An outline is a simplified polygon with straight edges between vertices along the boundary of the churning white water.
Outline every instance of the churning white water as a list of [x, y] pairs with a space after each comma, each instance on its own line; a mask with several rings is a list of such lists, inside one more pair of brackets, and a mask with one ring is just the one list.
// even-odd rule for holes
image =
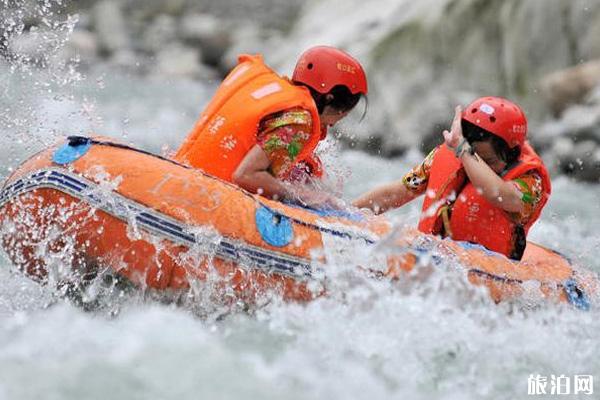
[[[304, 305], [282, 303], [276, 299], [251, 311], [226, 313], [205, 303], [202, 308], [213, 311], [198, 313], [194, 304], [171, 305], [135, 291], [107, 298], [99, 311], [86, 312], [58, 296], [53, 288], [43, 287], [22, 276], [1, 253], [0, 258], [0, 399], [284, 399], [505, 399], [526, 398], [528, 375], [593, 375], [600, 380], [600, 354], [597, 337], [600, 327], [599, 306], [585, 313], [568, 306], [507, 304], [495, 305], [483, 290], [469, 285], [463, 274], [450, 263], [438, 271], [424, 271], [429, 277], [410, 276], [399, 282], [373, 281], [352, 273], [349, 265], [330, 265], [329, 270], [345, 272], [331, 275], [330, 295]], [[143, 78], [98, 68], [81, 75], [64, 66], [57, 75], [71, 79], [66, 83], [38, 70], [0, 66], [4, 96], [0, 97], [0, 120], [2, 124], [0, 176], [4, 177], [29, 155], [66, 135], [91, 133], [114, 136], [154, 152], [167, 154], [181, 142], [213, 89], [211, 84]], [[600, 188], [555, 178], [553, 196], [540, 221], [531, 232], [530, 239], [566, 253], [578, 263], [600, 273]], [[350, 199], [376, 185], [399, 177], [421, 157], [414, 152], [395, 160], [385, 160], [352, 151], [340, 151], [330, 144], [325, 159], [344, 180], [344, 197]], [[420, 201], [392, 215], [396, 224], [415, 224]]]

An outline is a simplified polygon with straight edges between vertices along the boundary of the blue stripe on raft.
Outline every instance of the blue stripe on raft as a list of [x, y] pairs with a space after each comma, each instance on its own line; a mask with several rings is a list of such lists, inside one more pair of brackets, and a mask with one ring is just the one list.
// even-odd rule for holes
[[71, 183], [66, 182], [63, 180], [59, 178], [52, 176], [47, 178], [47, 181], [52, 182], [56, 182], [61, 184], [77, 192], [81, 192], [82, 190], [83, 189], [79, 186], [75, 185]]
[[[193, 235], [186, 232], [188, 226], [182, 226], [143, 210], [144, 209], [125, 203], [117, 197], [116, 202], [108, 203], [99, 196], [93, 193], [81, 193], [86, 189], [94, 188], [89, 184], [81, 181], [74, 177], [55, 170], [45, 170], [20, 179], [0, 192], [0, 201], [5, 201], [17, 195], [17, 191], [29, 190], [49, 185], [67, 193], [76, 193], [82, 199], [122, 218], [131, 212], [135, 214], [135, 220], [142, 225], [171, 237], [175, 237], [189, 244], [198, 244], [197, 238]], [[280, 271], [290, 272], [304, 276], [310, 276], [312, 270], [310, 263], [279, 257], [267, 250], [263, 252], [258, 248], [232, 245], [225, 237], [217, 246], [217, 252], [221, 255], [237, 258], [244, 258]], [[350, 239], [362, 239], [368, 243], [374, 243], [372, 240], [351, 234], [313, 225], [300, 220], [289, 218], [295, 223], [333, 235]], [[282, 214], [276, 210], [271, 210], [275, 214]]]
[[[24, 183], [25, 179], [30, 180], [35, 177], [36, 179], [40, 180], [45, 178], [46, 181], [55, 183], [60, 187], [66, 187], [79, 193], [84, 189], [90, 188], [90, 186], [72, 177], [53, 170], [51, 171], [43, 171], [29, 177], [20, 179], [12, 185], [4, 189], [0, 198], [3, 196], [11, 196], [6, 192], [16, 185]], [[327, 233], [331, 235], [348, 239], [360, 239], [364, 241], [368, 244], [374, 244], [375, 241], [361, 236], [349, 234], [351, 233], [337, 231], [333, 229], [317, 226], [292, 217], [286, 216], [290, 221], [302, 226], [317, 230], [323, 233]], [[102, 202], [95, 196], [90, 194], [86, 197], [98, 203]], [[275, 214], [281, 214], [280, 212], [267, 206], [263, 205], [265, 208], [269, 209]], [[41, 184], [44, 182], [38, 182]]]
[[484, 277], [489, 278], [493, 280], [498, 281], [505, 283], [511, 283], [522, 284], [523, 282], [522, 280], [511, 278], [504, 277], [492, 274], [485, 271], [480, 270], [476, 269], [469, 269], [468, 272], [471, 272]]
[[85, 182], [82, 182], [65, 174], [60, 173], [56, 171], [52, 171], [51, 176], [55, 176], [69, 181], [74, 184], [79, 185], [85, 188], [89, 187], [88, 186]]
[[238, 257], [245, 256], [255, 260], [276, 262], [278, 264], [283, 264], [288, 266], [292, 269], [300, 267], [305, 270], [305, 274], [311, 270], [309, 263], [304, 263], [297, 261], [286, 259], [269, 254], [265, 252], [261, 252], [257, 250], [253, 250], [252, 248], [244, 247], [239, 248], [232, 244], [225, 241], [220, 242], [220, 246], [224, 248]]
[[292, 207], [302, 209], [323, 217], [333, 217], [342, 218], [357, 222], [362, 221], [365, 219], [362, 214], [350, 211], [342, 210], [331, 208], [316, 208], [305, 205], [292, 201], [284, 201], [283, 203]]
[[147, 225], [164, 232], [169, 233], [169, 234], [180, 238], [195, 245], [196, 242], [193, 236], [184, 234], [178, 231], [167, 228], [153, 221], [143, 218], [139, 216], [135, 216], [135, 220], [145, 225]]
[[[291, 260], [287, 260], [262, 252], [248, 248], [243, 247], [239, 248], [227, 242], [221, 242], [218, 248], [227, 254], [236, 258], [246, 257], [256, 262], [263, 263], [267, 263], [281, 270], [284, 270], [288, 272], [295, 272], [295, 269], [299, 267], [303, 269], [303, 275], [310, 275], [310, 266], [307, 264]], [[135, 217], [138, 221], [154, 228], [183, 239], [195, 245], [197, 242], [193, 236], [180, 233], [171, 229], [166, 228], [160, 224], [143, 218]]]
[[[281, 262], [285, 262], [286, 264], [304, 268], [306, 267], [310, 268], [308, 265], [303, 263], [291, 260], [284, 260], [277, 258]], [[248, 248], [244, 248], [242, 252], [247, 253], [260, 257], [265, 257], [265, 253], [264, 253], [254, 250]], [[274, 257], [268, 256], [271, 259], [275, 259]]]
[[257, 252], [248, 252], [247, 249], [243, 249], [240, 255], [240, 251], [238, 254], [242, 259], [245, 257], [262, 264], [266, 264], [270, 266], [277, 266], [281, 269], [283, 269], [288, 272], [294, 272], [294, 266], [288, 264], [280, 259], [274, 258], [266, 254], [262, 254]]
[[8, 190], [16, 191], [18, 190], [26, 184], [23, 182], [19, 181], [14, 185], [8, 188]]
[[181, 226], [177, 225], [165, 220], [150, 214], [146, 212], [141, 212], [140, 216], [159, 222], [164, 225], [170, 227], [171, 229], [175, 229], [179, 231], [183, 231], [183, 229]]

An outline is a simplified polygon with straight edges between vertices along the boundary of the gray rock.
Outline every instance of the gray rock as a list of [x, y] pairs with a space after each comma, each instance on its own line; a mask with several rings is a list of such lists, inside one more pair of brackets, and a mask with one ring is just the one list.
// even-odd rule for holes
[[600, 144], [600, 138], [593, 138], [596, 135], [588, 133], [600, 128], [600, 105], [596, 106], [590, 106], [578, 105], [568, 108], [565, 112], [562, 118], [556, 123], [556, 127], [560, 130], [560, 135], [566, 135], [576, 140], [583, 140], [590, 139], [598, 141]]
[[185, 9], [193, 8], [196, 0], [189, 2], [186, 0], [129, 0], [123, 5], [128, 15], [129, 15], [138, 23], [147, 23], [152, 20], [161, 15], [180, 16], [187, 10]]
[[161, 50], [168, 44], [175, 42], [177, 37], [177, 22], [174, 17], [167, 15], [160, 15], [150, 22], [148, 26], [143, 33], [140, 45], [141, 50], [147, 53], [155, 53]]
[[600, 85], [598, 85], [593, 89], [591, 90], [585, 102], [586, 104], [593, 105], [599, 105], [600, 107]]
[[228, 21], [233, 22], [237, 25], [241, 23], [251, 23], [263, 29], [271, 30], [284, 31], [288, 30], [294, 23], [301, 6], [311, 3], [306, 0], [255, 0], [251, 1], [245, 0], [188, 0], [186, 9], [190, 12], [203, 13], [215, 16], [221, 21]]
[[[547, 117], [548, 109], [539, 96], [540, 78], [593, 57], [598, 36], [589, 23], [600, 18], [600, 7], [595, 2], [551, 0], [508, 0], [500, 1], [478, 0], [380, 0], [377, 7], [361, 0], [346, 0], [342, 10], [338, 0], [324, 0], [309, 3], [286, 39], [287, 46], [266, 47], [267, 56], [291, 69], [298, 54], [304, 49], [315, 44], [328, 44], [344, 48], [364, 63], [369, 79], [371, 108], [378, 116], [369, 121], [373, 125], [363, 133], [366, 141], [374, 132], [383, 135], [384, 146], [415, 147], [431, 132], [431, 123], [423, 123], [423, 116], [429, 108], [437, 109], [437, 96], [444, 96], [447, 104], [456, 104], [460, 93], [470, 93], [472, 97], [461, 104], [483, 95], [500, 95], [510, 98], [523, 106], [533, 126]], [[335, 15], [335, 23], [330, 22]]]
[[[543, 159], [548, 169], [553, 176], [564, 172], [562, 165], [567, 165], [575, 159], [572, 156], [573, 153], [574, 143], [570, 138], [564, 137], [558, 137], [552, 141], [544, 142], [545, 151], [543, 153]], [[540, 146], [536, 142], [535, 147], [536, 150], [540, 151]]]
[[176, 44], [172, 44], [167, 46], [157, 53], [156, 58], [156, 70], [159, 74], [174, 76], [193, 76], [199, 73], [200, 69], [200, 53], [199, 49], [184, 47]]
[[568, 9], [569, 13], [568, 17], [569, 19], [567, 26], [575, 44], [574, 46], [576, 51], [575, 56], [577, 63], [587, 59], [590, 60], [600, 58], [600, 41], [597, 39], [600, 38], [600, 2], [596, 1], [582, 0], [570, 0]]
[[243, 24], [235, 28], [232, 37], [232, 45], [230, 46], [221, 60], [220, 69], [224, 74], [231, 70], [237, 63], [238, 56], [244, 53], [255, 54], [259, 53], [264, 55], [271, 46], [269, 44], [276, 40], [273, 36], [269, 37], [255, 25], [249, 24]]
[[86, 65], [94, 62], [98, 54], [98, 44], [97, 37], [91, 32], [87, 30], [74, 30], [70, 36], [68, 41], [65, 46], [61, 51], [60, 57], [66, 60], [75, 59], [75, 58], [79, 59], [82, 64]]
[[191, 14], [185, 16], [181, 19], [179, 32], [182, 39], [189, 45], [200, 47], [202, 54], [203, 60], [207, 65], [218, 66], [230, 45], [232, 40], [230, 30], [227, 24], [213, 16], [205, 14]]
[[[600, 105], [578, 105], [568, 108], [560, 119], [552, 119], [547, 121], [536, 129], [537, 133], [534, 143], [541, 151], [548, 150], [551, 156], [550, 159], [560, 161], [561, 165], [559, 169], [565, 171], [569, 172], [577, 167], [576, 158], [586, 151], [591, 149], [582, 147], [581, 143], [585, 143], [590, 142], [600, 144]], [[572, 164], [571, 168], [568, 164]]]
[[564, 137], [560, 137], [555, 140], [552, 148], [552, 152], [557, 159], [567, 159], [573, 155], [573, 151], [575, 146], [573, 141], [569, 138]]
[[139, 63], [139, 56], [133, 50], [125, 48], [127, 49], [121, 49], [113, 53], [113, 54], [109, 61], [110, 65], [121, 68], [126, 69], [131, 69]]
[[217, 72], [205, 66], [200, 62], [201, 56], [200, 50], [196, 48], [186, 47], [175, 43], [167, 46], [158, 52], [156, 56], [156, 65], [152, 73], [166, 76], [191, 78], [203, 80], [211, 81], [217, 78]]
[[600, 84], [600, 60], [596, 60], [569, 68], [565, 70], [554, 73], [544, 78], [541, 83], [542, 93], [545, 100], [554, 114], [559, 115], [570, 105], [582, 102], [596, 86]]
[[120, 3], [113, 0], [102, 0], [93, 7], [93, 25], [98, 36], [98, 43], [101, 54], [106, 55], [111, 55], [116, 52], [130, 47], [130, 39]]
[[571, 153], [560, 159], [560, 164], [562, 171], [579, 180], [594, 183], [600, 182], [600, 148], [596, 142], [592, 140], [587, 140], [580, 143], [576, 143]]

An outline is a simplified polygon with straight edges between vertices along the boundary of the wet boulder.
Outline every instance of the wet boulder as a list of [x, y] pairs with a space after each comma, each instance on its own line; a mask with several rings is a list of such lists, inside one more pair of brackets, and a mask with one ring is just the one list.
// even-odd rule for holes
[[357, 138], [367, 140], [374, 134], [382, 135], [381, 145], [387, 148], [416, 148], [439, 123], [437, 113], [437, 97], [442, 95], [451, 106], [447, 112], [451, 116], [454, 104], [465, 104], [482, 95], [501, 95], [521, 104], [533, 125], [547, 119], [549, 109], [540, 97], [540, 78], [581, 61], [599, 58], [598, 29], [593, 26], [600, 18], [600, 2], [548, 0], [523, 1], [519, 0], [492, 1], [486, 0], [381, 0], [378, 7], [360, 0], [346, 0], [343, 13], [337, 0], [322, 0], [304, 8], [298, 21], [292, 26], [285, 41], [289, 45], [266, 48], [268, 58], [279, 61], [283, 69], [291, 69], [299, 52], [309, 46], [325, 43], [343, 48], [358, 58], [368, 71], [370, 112], [376, 116]]
[[213, 16], [206, 14], [192, 14], [182, 17], [180, 22], [179, 35], [187, 45], [200, 47], [203, 62], [212, 66], [218, 66], [227, 50], [231, 44], [232, 39], [230, 31], [227, 24]]
[[154, 19], [161, 15], [178, 16], [182, 15], [186, 10], [193, 6], [195, 2], [191, 2], [187, 0], [128, 0], [127, 2], [123, 2], [123, 6], [128, 16], [130, 16], [135, 23], [148, 23]]
[[156, 63], [153, 73], [160, 75], [176, 77], [181, 77], [211, 81], [217, 78], [217, 73], [212, 69], [206, 66], [201, 63], [201, 53], [200, 49], [181, 45], [182, 44], [173, 43], [165, 47], [156, 54]]
[[541, 83], [542, 93], [547, 104], [555, 115], [559, 115], [570, 105], [582, 102], [591, 91], [598, 85], [600, 85], [600, 60], [595, 60], [553, 73], [544, 78]]
[[160, 15], [147, 24], [145, 24], [145, 30], [143, 31], [139, 45], [139, 49], [144, 52], [150, 54], [156, 53], [163, 49], [167, 46], [176, 41], [177, 37], [177, 22], [174, 17], [167, 15]]
[[579, 180], [596, 183], [600, 182], [600, 102], [592, 102], [589, 96], [587, 104], [572, 106], [565, 110], [560, 119], [553, 119], [548, 121], [538, 129], [539, 133], [537, 137], [547, 149], [545, 160], [549, 160], [554, 172], [564, 172]]
[[586, 140], [582, 142], [574, 144], [572, 151], [560, 160], [560, 167], [561, 171], [579, 180], [592, 183], [600, 183], [600, 147], [597, 142], [590, 140]]
[[130, 47], [130, 40], [126, 22], [122, 10], [121, 4], [113, 0], [104, 0], [97, 3], [92, 10], [92, 15], [93, 25], [98, 38], [99, 49], [102, 55], [106, 56], [110, 56], [119, 51]]

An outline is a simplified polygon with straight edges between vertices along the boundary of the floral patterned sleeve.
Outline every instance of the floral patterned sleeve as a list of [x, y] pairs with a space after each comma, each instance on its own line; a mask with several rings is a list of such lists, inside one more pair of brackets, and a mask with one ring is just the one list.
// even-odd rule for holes
[[270, 171], [274, 176], [280, 178], [286, 175], [293, 165], [296, 158], [310, 138], [312, 130], [312, 118], [310, 112], [302, 109], [293, 109], [271, 115], [263, 119], [259, 127], [259, 132], [257, 138], [257, 143], [267, 155], [271, 162]]
[[531, 171], [526, 173], [518, 178], [513, 180], [514, 185], [522, 192], [522, 200], [524, 204], [524, 211], [521, 213], [511, 213], [512, 218], [517, 222], [525, 224], [537, 209], [543, 196], [543, 185], [541, 176], [536, 171]]
[[421, 194], [425, 192], [428, 182], [430, 174], [432, 162], [436, 152], [437, 148], [438, 147], [434, 148], [420, 164], [412, 168], [402, 179], [402, 181], [406, 188], [412, 192], [417, 194]]
[[[515, 222], [525, 224], [531, 217], [540, 205], [540, 202], [543, 196], [543, 185], [541, 176], [535, 171], [531, 171], [513, 180], [514, 185], [522, 192], [522, 200], [525, 206], [523, 213], [509, 213]], [[402, 182], [409, 190], [417, 194], [422, 194], [426, 189], [430, 175], [432, 162], [437, 148], [428, 153], [430, 154], [420, 164], [416, 166], [403, 177]]]

